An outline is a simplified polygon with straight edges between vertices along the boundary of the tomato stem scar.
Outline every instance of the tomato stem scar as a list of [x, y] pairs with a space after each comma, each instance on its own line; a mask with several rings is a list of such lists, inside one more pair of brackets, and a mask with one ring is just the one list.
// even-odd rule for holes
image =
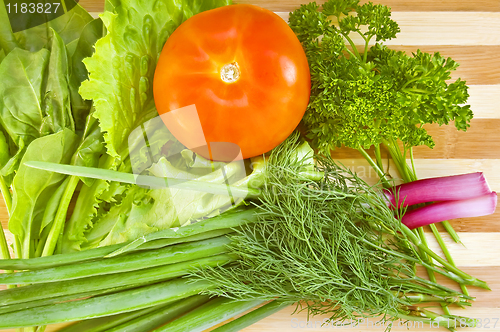
[[240, 76], [240, 69], [237, 62], [232, 62], [234, 63], [225, 64], [221, 69], [221, 78], [224, 82], [228, 83], [232, 83], [238, 80]]

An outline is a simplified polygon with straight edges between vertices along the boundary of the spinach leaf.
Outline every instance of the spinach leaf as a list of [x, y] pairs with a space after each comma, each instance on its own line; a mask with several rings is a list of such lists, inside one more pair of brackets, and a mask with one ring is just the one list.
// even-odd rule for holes
[[93, 20], [92, 16], [84, 9], [79, 5], [75, 5], [73, 8], [63, 15], [44, 24], [28, 29], [19, 32], [13, 33], [9, 21], [7, 14], [5, 11], [5, 6], [1, 6], [0, 12], [0, 16], [2, 23], [0, 23], [0, 30], [2, 37], [0, 37], [0, 44], [6, 53], [11, 52], [15, 47], [34, 52], [38, 51], [43, 48], [47, 48], [50, 44], [52, 35], [51, 30], [56, 31], [61, 37], [66, 45], [79, 38], [82, 31], [86, 24]]
[[69, 80], [69, 84], [71, 96], [71, 100], [73, 115], [76, 127], [76, 130], [83, 130], [85, 125], [86, 119], [89, 113], [92, 103], [88, 100], [83, 100], [78, 91], [82, 82], [88, 78], [88, 73], [82, 59], [92, 56], [94, 49], [94, 45], [98, 39], [102, 37], [104, 31], [104, 27], [101, 19], [95, 19], [87, 24], [83, 29], [80, 38], [71, 43], [74, 44], [74, 50], [70, 51], [70, 44], [67, 45], [68, 53], [71, 57], [70, 66], [71, 71]]
[[[72, 115], [70, 97], [70, 93], [68, 85], [69, 73], [69, 69], [68, 58], [65, 45], [61, 37], [52, 29], [53, 36], [52, 39], [51, 53], [47, 76], [46, 91], [44, 99], [45, 112], [47, 115], [44, 121], [44, 126], [48, 126], [48, 133], [57, 132], [65, 128], [75, 129], [74, 122]], [[44, 133], [43, 126], [41, 132]]]
[[7, 55], [0, 65], [0, 76], [2, 79], [0, 82], [0, 124], [11, 139], [18, 149], [18, 153], [22, 153], [22, 147], [40, 136], [40, 130], [44, 116], [43, 102], [43, 84], [50, 56], [50, 51], [43, 49], [35, 53], [33, 53], [20, 49], [16, 49]]
[[50, 198], [57, 187], [63, 180], [66, 176], [55, 173], [31, 168], [24, 166], [23, 162], [30, 161], [46, 161], [58, 163], [68, 163], [75, 149], [78, 142], [78, 137], [75, 133], [68, 129], [64, 129], [57, 133], [38, 138], [31, 143], [28, 147], [13, 182], [13, 209], [11, 217], [9, 221], [9, 229], [13, 234], [17, 236], [22, 244], [22, 254], [24, 259], [33, 256], [34, 248], [33, 243], [38, 237], [45, 208]]
[[68, 128], [74, 131], [74, 123], [71, 110], [70, 95], [68, 85], [68, 63], [65, 45], [60, 36], [52, 29], [53, 36], [51, 50], [43, 49], [37, 52], [31, 52], [17, 48], [10, 52], [0, 64], [0, 76], [2, 80], [0, 84], [0, 125], [9, 136], [15, 147], [15, 151], [9, 162], [2, 170], [2, 175], [10, 175], [17, 169], [19, 161], [28, 145], [37, 138]]
[[11, 28], [9, 18], [4, 4], [2, 0], [2, 4], [0, 4], [0, 48], [4, 53], [5, 56], [11, 51], [18, 46]]

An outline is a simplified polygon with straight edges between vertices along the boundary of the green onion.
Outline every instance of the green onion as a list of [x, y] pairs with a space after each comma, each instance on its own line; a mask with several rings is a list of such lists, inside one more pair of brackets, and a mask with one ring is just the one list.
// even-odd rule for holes
[[0, 328], [13, 328], [53, 324], [113, 315], [142, 309], [161, 304], [173, 302], [188, 297], [195, 295], [211, 287], [209, 282], [195, 281], [185, 278], [180, 278], [173, 280], [102, 296], [78, 301], [59, 303], [52, 305], [28, 309], [0, 315]]
[[236, 319], [211, 331], [214, 332], [237, 332], [267, 317], [277, 312], [290, 305], [290, 302], [283, 302], [278, 300], [274, 300]]
[[79, 294], [95, 292], [101, 290], [121, 288], [125, 287], [130, 288], [175, 278], [185, 275], [195, 268], [201, 268], [209, 266], [220, 266], [235, 260], [232, 256], [224, 254], [213, 256], [184, 262], [128, 272], [110, 274], [78, 279], [29, 285], [28, 286], [11, 289], [0, 292], [0, 306], [11, 305], [27, 301], [35, 301], [74, 294], [73, 299]]
[[212, 300], [183, 316], [162, 327], [158, 328], [153, 332], [200, 332], [212, 327], [244, 312], [262, 303], [262, 300], [238, 301], [220, 297]]
[[143, 309], [110, 316], [102, 317], [91, 319], [84, 320], [70, 325], [65, 327], [57, 332], [103, 332], [122, 324], [124, 324], [139, 317], [142, 317], [158, 310], [167, 306], [174, 305], [178, 303], [183, 300], [179, 300], [171, 304], [163, 304]]
[[147, 332], [157, 327], [162, 325], [175, 318], [180, 316], [205, 303], [209, 300], [208, 296], [197, 295], [192, 297], [170, 304], [148, 314], [136, 318], [106, 331], [107, 332]]
[[85, 262], [80, 264], [68, 265], [36, 271], [21, 272], [9, 274], [0, 274], [0, 284], [28, 284], [68, 280], [100, 275], [131, 271], [169, 264], [177, 263], [223, 253], [227, 251], [226, 245], [231, 242], [227, 237], [223, 236], [217, 238], [175, 245], [156, 250], [133, 253], [126, 255], [111, 258], [92, 262]]

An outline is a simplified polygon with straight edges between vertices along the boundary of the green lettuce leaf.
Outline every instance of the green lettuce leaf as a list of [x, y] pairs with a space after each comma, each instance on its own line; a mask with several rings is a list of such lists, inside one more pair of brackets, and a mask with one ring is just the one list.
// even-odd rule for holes
[[101, 128], [103, 130], [107, 149], [109, 155], [119, 160], [123, 159], [123, 154], [127, 147], [127, 140], [129, 135], [136, 127], [157, 115], [153, 98], [152, 87], [153, 79], [157, 61], [162, 48], [168, 37], [184, 20], [201, 11], [229, 4], [229, 0], [207, 1], [182, 1], [162, 0], [151, 2], [147, 1], [123, 0], [123, 1], [109, 1], [108, 8], [114, 8], [114, 12], [106, 11], [101, 17], [107, 29], [107, 35], [96, 43], [96, 51], [94, 55], [84, 61], [90, 74], [88, 81], [83, 82], [80, 92], [84, 98], [93, 100], [96, 111], [93, 115], [99, 119]]
[[[243, 198], [235, 198], [228, 195], [218, 195], [200, 191], [184, 190], [173, 187], [151, 190], [137, 186], [131, 186], [120, 202], [112, 206], [108, 214], [102, 216], [95, 226], [86, 233], [85, 237], [88, 242], [84, 244], [83, 249], [99, 246], [103, 246], [130, 241], [146, 234], [174, 227], [182, 227], [205, 218], [211, 217], [238, 206], [243, 202]], [[222, 163], [212, 162], [194, 154], [191, 150], [184, 150], [179, 154], [184, 162], [184, 165], [178, 159], [177, 163], [181, 167], [175, 167], [168, 159], [163, 157], [149, 168], [149, 174], [161, 177], [169, 177], [178, 179], [195, 180], [208, 183], [229, 184], [236, 186], [247, 186], [250, 182], [263, 184], [263, 179], [257, 180], [264, 175], [263, 163], [258, 163], [250, 175], [247, 177], [244, 162]]]
[[[106, 28], [107, 34], [96, 42], [93, 56], [84, 60], [90, 78], [83, 82], [80, 88], [80, 93], [84, 99], [92, 100], [95, 110], [92, 116], [97, 119], [104, 136], [108, 158], [100, 158], [99, 167], [110, 168], [128, 172], [132, 171], [129, 154], [129, 137], [133, 130], [158, 115], [153, 101], [152, 84], [157, 61], [164, 43], [177, 26], [196, 13], [221, 6], [230, 4], [230, 0], [192, 1], [159, 0], [155, 2], [131, 0], [108, 0], [106, 4], [106, 12], [100, 16]], [[95, 227], [101, 216], [109, 213], [110, 205], [118, 202], [125, 190], [117, 184], [110, 184], [105, 181], [97, 180], [89, 187], [85, 185], [80, 193], [73, 213], [65, 230], [63, 251], [80, 250], [80, 245], [86, 241], [85, 234]]]

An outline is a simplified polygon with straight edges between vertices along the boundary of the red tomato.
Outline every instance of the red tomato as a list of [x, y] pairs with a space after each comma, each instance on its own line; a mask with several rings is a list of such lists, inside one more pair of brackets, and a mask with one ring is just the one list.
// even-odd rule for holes
[[[307, 59], [298, 39], [282, 18], [270, 11], [251, 5], [242, 5], [227, 6], [197, 14], [180, 25], [168, 39], [161, 53], [154, 78], [154, 94], [156, 106], [166, 125], [179, 141], [192, 150], [205, 142], [210, 144], [211, 150], [195, 150], [205, 157], [215, 160], [233, 159], [222, 151], [214, 152], [215, 142], [230, 142], [240, 147], [243, 159], [263, 154], [280, 144], [296, 128], [305, 112], [310, 97], [310, 74]], [[192, 112], [173, 111], [194, 104], [198, 113]]]

